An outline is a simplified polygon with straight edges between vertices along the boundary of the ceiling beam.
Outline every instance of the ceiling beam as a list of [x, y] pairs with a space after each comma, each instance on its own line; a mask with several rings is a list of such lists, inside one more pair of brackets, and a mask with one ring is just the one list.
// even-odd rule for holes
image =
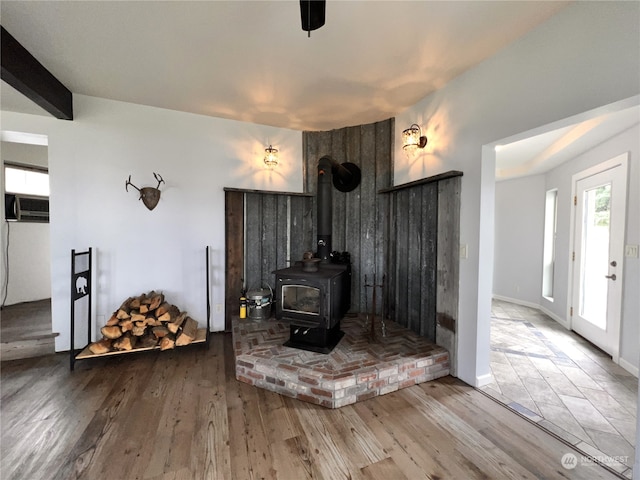
[[1, 46], [1, 79], [58, 119], [73, 120], [73, 114], [72, 93], [12, 36], [4, 27], [0, 26], [1, 30], [1, 36], [0, 40]]

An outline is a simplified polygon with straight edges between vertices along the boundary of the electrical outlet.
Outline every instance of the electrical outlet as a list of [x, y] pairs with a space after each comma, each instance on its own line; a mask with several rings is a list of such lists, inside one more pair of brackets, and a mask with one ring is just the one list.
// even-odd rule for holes
[[467, 259], [468, 257], [468, 246], [465, 244], [461, 244], [460, 247], [460, 258], [463, 259]]
[[638, 258], [639, 252], [639, 246], [637, 245], [626, 245], [625, 248], [625, 257]]
[[223, 305], [221, 304], [217, 304], [216, 303], [215, 308], [216, 313], [222, 313], [223, 311]]

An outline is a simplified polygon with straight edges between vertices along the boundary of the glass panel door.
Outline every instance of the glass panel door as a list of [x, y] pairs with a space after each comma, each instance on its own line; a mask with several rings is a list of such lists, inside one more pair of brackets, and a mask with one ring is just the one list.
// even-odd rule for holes
[[627, 158], [624, 154], [573, 176], [574, 186], [574, 211], [572, 285], [570, 310], [571, 328], [585, 338], [611, 355], [614, 362], [618, 361], [620, 341], [620, 327], [622, 296], [624, 233], [626, 213], [626, 184]]
[[597, 187], [585, 190], [583, 196], [583, 231], [581, 259], [582, 260], [580, 280], [580, 316], [594, 325], [602, 329], [606, 329], [608, 284], [610, 225], [611, 182]]

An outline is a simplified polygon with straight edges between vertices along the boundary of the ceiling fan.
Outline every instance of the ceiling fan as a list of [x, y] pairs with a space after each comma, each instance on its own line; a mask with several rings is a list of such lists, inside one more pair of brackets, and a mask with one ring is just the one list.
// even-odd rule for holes
[[308, 32], [308, 37], [310, 37], [310, 32], [319, 28], [325, 24], [325, 12], [326, 0], [300, 0], [300, 4], [302, 27], [303, 30]]

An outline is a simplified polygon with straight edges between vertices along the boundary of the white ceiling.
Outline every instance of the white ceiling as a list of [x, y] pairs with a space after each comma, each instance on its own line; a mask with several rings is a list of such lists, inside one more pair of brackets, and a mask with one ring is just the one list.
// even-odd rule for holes
[[501, 146], [496, 149], [496, 179], [501, 180], [544, 173], [586, 152], [601, 143], [630, 128], [640, 122], [640, 106], [635, 106], [593, 115], [585, 114], [586, 119], [552, 130]]
[[[3, 26], [74, 93], [297, 130], [327, 130], [382, 120], [394, 116], [522, 36], [566, 6], [566, 1], [327, 1], [325, 25], [308, 36], [300, 27], [299, 1], [5, 1], [0, 2], [0, 20]], [[503, 146], [496, 157], [498, 180], [545, 172], [639, 122], [640, 118], [638, 107], [607, 114]], [[0, 101], [3, 110], [43, 115], [47, 113], [2, 81]]]
[[[326, 1], [326, 25], [308, 35], [301, 29], [299, 1], [0, 1], [1, 24], [74, 93], [299, 130], [326, 130], [382, 120], [394, 116], [466, 70], [484, 60], [563, 9], [568, 1]], [[1, 102], [3, 110], [42, 114], [42, 110], [24, 101], [18, 93], [3, 83]]]

